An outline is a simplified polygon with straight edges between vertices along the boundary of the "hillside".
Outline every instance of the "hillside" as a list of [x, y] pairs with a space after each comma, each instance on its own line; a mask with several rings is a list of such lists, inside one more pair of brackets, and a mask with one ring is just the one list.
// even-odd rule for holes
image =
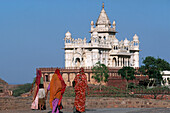
[[8, 85], [8, 83], [0, 78], [0, 85]]

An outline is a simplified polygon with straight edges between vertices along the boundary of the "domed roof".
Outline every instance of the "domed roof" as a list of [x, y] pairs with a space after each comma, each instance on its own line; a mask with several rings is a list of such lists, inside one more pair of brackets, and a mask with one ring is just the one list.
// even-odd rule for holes
[[111, 25], [110, 21], [104, 9], [104, 2], [102, 8], [102, 9], [98, 18], [97, 23], [96, 21], [96, 26], [99, 25]]
[[116, 26], [116, 24], [114, 20], [112, 25], [115, 26]]
[[93, 31], [92, 36], [98, 36], [98, 32], [94, 32]]
[[118, 45], [118, 41], [119, 42], [117, 38], [114, 38], [113, 40], [113, 44], [116, 45]]
[[139, 41], [138, 38], [139, 37], [135, 34], [133, 37], [133, 41]]
[[129, 42], [127, 39], [128, 38], [125, 38], [124, 43], [125, 46], [128, 46]]
[[65, 37], [71, 37], [71, 33], [68, 31], [65, 35]]
[[91, 25], [94, 25], [94, 23], [95, 22], [91, 21]]

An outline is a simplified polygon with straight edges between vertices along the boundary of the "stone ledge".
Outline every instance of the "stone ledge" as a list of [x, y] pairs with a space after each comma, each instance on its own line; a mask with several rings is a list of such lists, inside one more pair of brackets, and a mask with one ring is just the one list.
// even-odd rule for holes
[[[86, 100], [86, 107], [87, 109], [98, 108], [166, 108], [170, 106], [170, 100], [161, 100], [149, 99], [131, 98], [120, 98], [102, 97], [87, 97]], [[29, 110], [31, 105], [32, 99], [32, 97], [0, 97], [0, 110], [13, 109], [21, 109]], [[64, 97], [62, 102], [64, 107], [64, 108], [68, 109], [72, 109], [74, 104], [74, 97]], [[46, 105], [47, 105], [47, 109], [50, 109], [49, 102], [49, 100], [47, 100]]]

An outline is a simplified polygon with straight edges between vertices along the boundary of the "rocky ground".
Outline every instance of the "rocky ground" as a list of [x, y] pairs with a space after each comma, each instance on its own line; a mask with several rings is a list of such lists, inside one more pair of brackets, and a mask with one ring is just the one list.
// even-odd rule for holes
[[[170, 100], [164, 100], [150, 99], [130, 98], [123, 98], [116, 97], [118, 98], [104, 97], [87, 97], [86, 100], [86, 113], [130, 113], [170, 113]], [[35, 110], [31, 110], [30, 108], [32, 100], [32, 97], [0, 97], [0, 113], [51, 113], [51, 111], [48, 100], [46, 101], [47, 109], [48, 110], [43, 111]], [[63, 109], [63, 113], [73, 113], [74, 97], [64, 97], [62, 102], [65, 109]]]
[[[105, 108], [103, 109], [86, 109], [86, 113], [170, 113], [170, 108]], [[42, 111], [38, 110], [4, 110], [0, 111], [0, 113], [51, 113], [51, 110], [46, 110]], [[71, 109], [63, 109], [63, 113], [73, 113]]]

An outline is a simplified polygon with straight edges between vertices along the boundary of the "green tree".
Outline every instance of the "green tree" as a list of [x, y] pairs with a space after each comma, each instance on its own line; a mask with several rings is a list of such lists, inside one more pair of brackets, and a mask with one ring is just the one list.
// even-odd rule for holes
[[159, 58], [156, 59], [156, 64], [160, 71], [169, 70], [170, 70], [170, 63], [169, 63], [163, 59]]
[[142, 63], [145, 64], [141, 66], [139, 70], [141, 72], [143, 73], [141, 74], [148, 75], [150, 80], [150, 81], [148, 85], [148, 87], [151, 81], [152, 79], [153, 81], [152, 86], [154, 85], [157, 80], [159, 83], [163, 80], [162, 79], [161, 71], [166, 70], [170, 70], [170, 64], [166, 61], [164, 59], [158, 58], [157, 59], [151, 56], [149, 56], [145, 58]]
[[95, 74], [91, 77], [93, 78], [98, 82], [100, 87], [100, 92], [101, 90], [101, 83], [102, 81], [107, 82], [108, 80], [109, 75], [108, 74], [109, 71], [105, 64], [102, 64], [99, 62], [98, 61], [92, 69], [92, 72]]
[[131, 80], [135, 79], [137, 77], [134, 76], [135, 72], [135, 69], [132, 67], [124, 67], [118, 71], [118, 74], [121, 75], [122, 78], [125, 79], [126, 79], [126, 91], [128, 88], [128, 81]]

